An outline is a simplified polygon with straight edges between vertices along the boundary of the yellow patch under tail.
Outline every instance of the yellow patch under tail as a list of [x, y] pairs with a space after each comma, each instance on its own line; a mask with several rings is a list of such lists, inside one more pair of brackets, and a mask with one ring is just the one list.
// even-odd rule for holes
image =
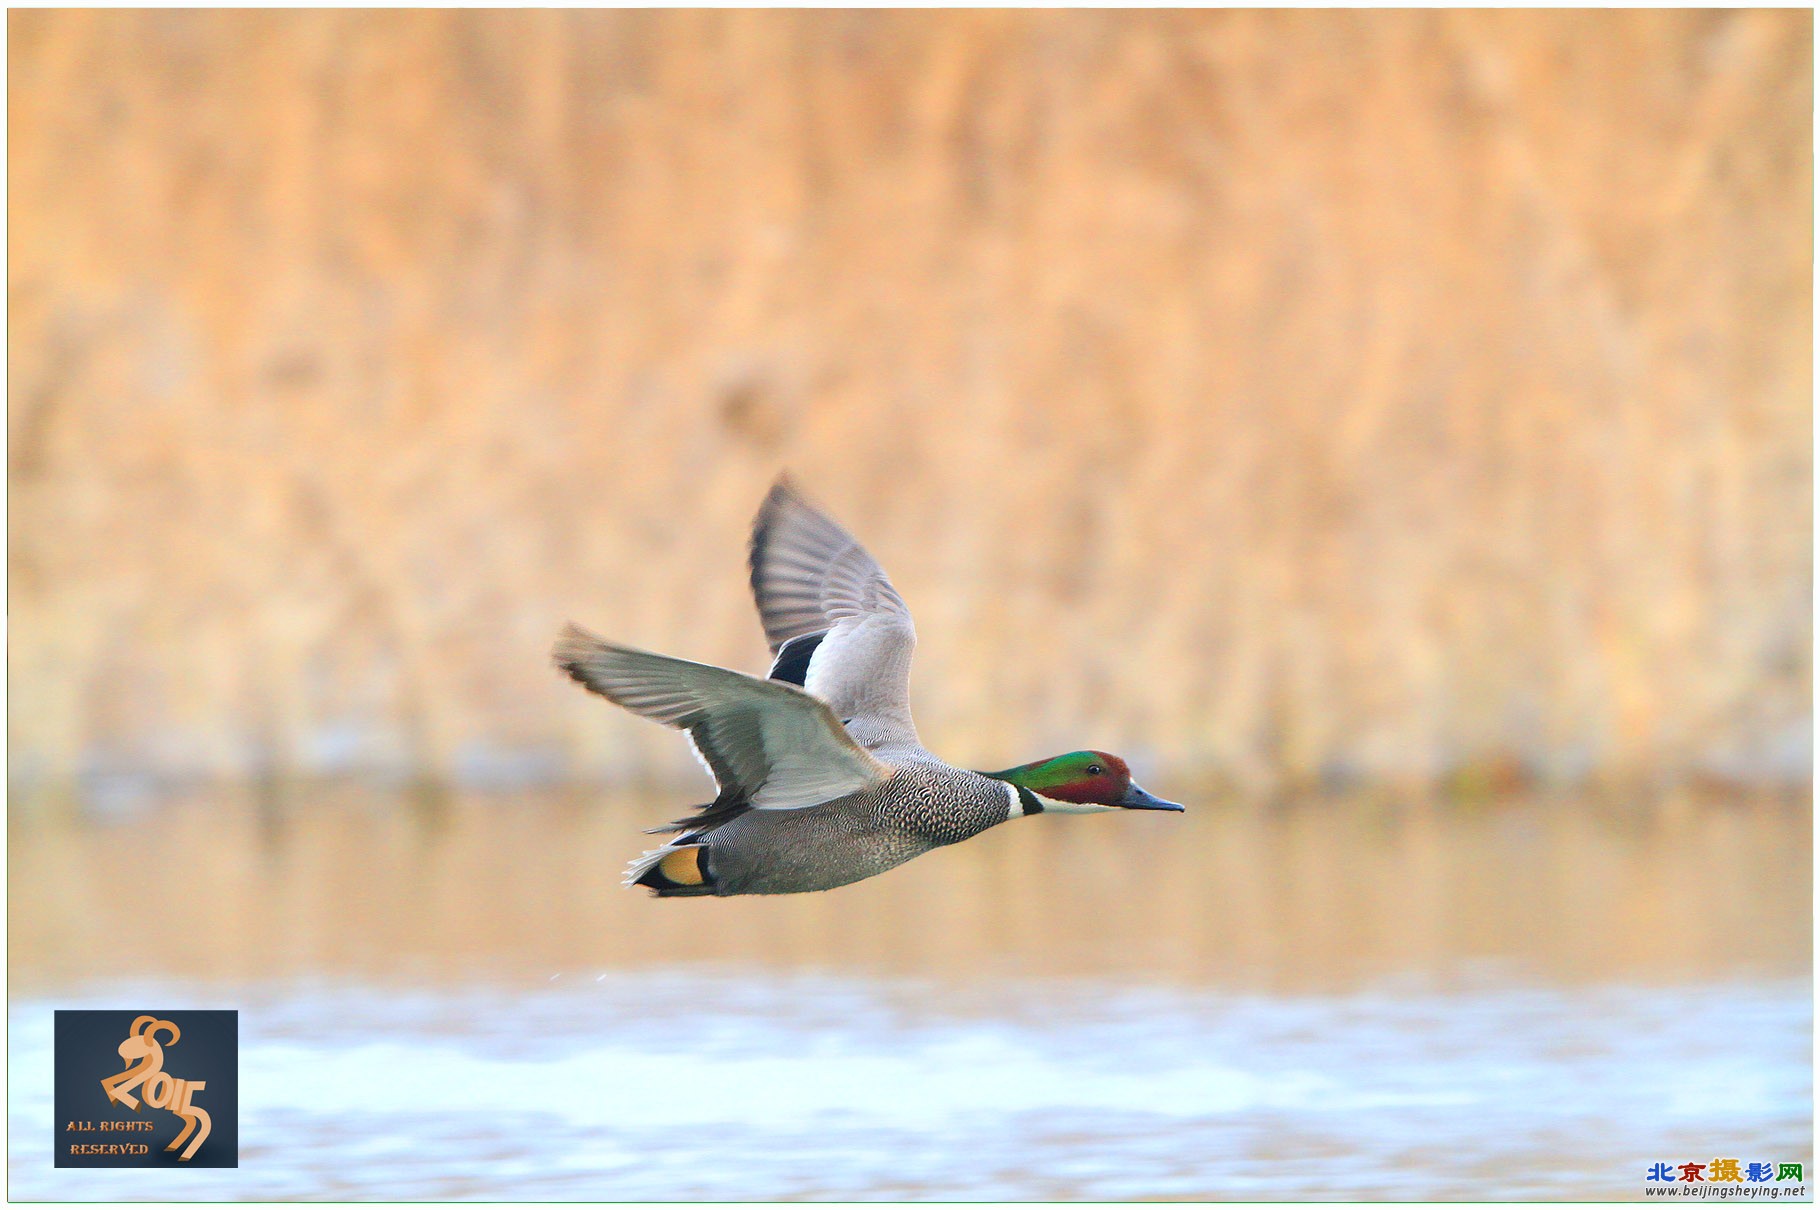
[[699, 847], [688, 847], [675, 850], [665, 855], [658, 864], [658, 871], [672, 883], [685, 886], [701, 886], [706, 880], [701, 868]]

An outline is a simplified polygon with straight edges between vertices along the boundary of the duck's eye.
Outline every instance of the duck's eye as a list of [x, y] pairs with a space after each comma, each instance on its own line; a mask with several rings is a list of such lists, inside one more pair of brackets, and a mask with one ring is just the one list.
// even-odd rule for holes
[[1088, 775], [1099, 775], [1105, 770], [1098, 764], [1090, 764], [1087, 769]]

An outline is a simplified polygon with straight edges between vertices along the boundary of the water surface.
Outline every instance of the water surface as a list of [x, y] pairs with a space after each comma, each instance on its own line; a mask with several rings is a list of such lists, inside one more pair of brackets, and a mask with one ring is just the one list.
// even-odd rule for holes
[[[1254, 997], [1029, 983], [953, 998], [926, 987], [813, 978], [675, 972], [617, 975], [560, 990], [376, 991], [370, 988], [274, 987], [189, 997], [242, 1008], [242, 1167], [158, 1175], [157, 1190], [174, 1197], [923, 1198], [1636, 1197], [1650, 1162], [1695, 1157], [1808, 1158], [1808, 988], [1799, 984], [1732, 985], [1674, 992], [1611, 988], [1576, 994], [1510, 990], [1410, 996]], [[139, 1197], [149, 1190], [144, 1174], [49, 1170], [48, 1002], [12, 1006], [13, 1196]], [[117, 1007], [123, 993], [100, 992], [79, 1002]]]
[[[10, 1186], [14, 1197], [1085, 1198], [1566, 1198], [1639, 1196], [1649, 1164], [1724, 1157], [1811, 1162], [1808, 814], [1804, 803], [1523, 804], [1398, 812], [1349, 803], [1203, 811], [1170, 830], [1151, 819], [1028, 820], [837, 894], [748, 902], [655, 901], [618, 890], [615, 878], [648, 808], [464, 801], [427, 814], [352, 795], [279, 820], [204, 802], [111, 822], [13, 829]], [[56, 1007], [236, 1007], [242, 1011], [241, 1168], [138, 1176], [50, 1168], [50, 1012]], [[190, 873], [182, 894], [148, 893], [143, 874], [170, 862]]]

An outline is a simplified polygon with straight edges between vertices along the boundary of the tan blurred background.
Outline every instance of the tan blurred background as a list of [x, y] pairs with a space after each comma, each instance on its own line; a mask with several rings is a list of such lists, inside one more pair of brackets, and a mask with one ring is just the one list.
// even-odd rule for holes
[[915, 711], [928, 744], [958, 763], [993, 767], [1084, 744], [1126, 751], [1160, 790], [1191, 776], [1253, 787], [1683, 780], [1800, 784], [1810, 775], [1812, 31], [1808, 12], [737, 12], [28, 12], [10, 13], [10, 783], [22, 802], [80, 802], [217, 779], [399, 778], [483, 789], [693, 776], [684, 744], [581, 693], [550, 670], [546, 649], [564, 618], [652, 649], [758, 670], [764, 654], [741, 563], [749, 514], [786, 466], [875, 550], [919, 617]]
[[[1809, 12], [156, 12], [10, 13], [10, 245], [9, 1194], [114, 1199], [122, 1190], [50, 1164], [53, 1008], [154, 1003], [240, 1007], [250, 1063], [242, 1167], [168, 1188], [199, 1198], [1037, 1199], [1634, 1198], [1650, 1159], [1812, 1156], [1812, 18]], [[786, 467], [876, 552], [918, 615], [914, 708], [927, 743], [954, 762], [989, 769], [1088, 744], [1124, 753], [1147, 785], [1190, 811], [1025, 820], [828, 895], [655, 900], [619, 887], [619, 869], [705, 785], [680, 738], [579, 691], [548, 662], [563, 620], [688, 658], [765, 668], [743, 562], [751, 513]], [[792, 1111], [790, 1092], [843, 1087], [834, 1116]]]

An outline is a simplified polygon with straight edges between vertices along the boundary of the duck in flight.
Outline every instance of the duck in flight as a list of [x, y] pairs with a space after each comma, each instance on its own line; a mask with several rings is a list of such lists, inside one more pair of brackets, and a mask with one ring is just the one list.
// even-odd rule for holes
[[780, 479], [758, 511], [750, 546], [750, 580], [774, 659], [767, 679], [614, 644], [569, 624], [553, 650], [556, 664], [584, 687], [637, 714], [685, 731], [718, 786], [715, 800], [657, 831], [672, 838], [630, 864], [624, 885], [646, 887], [659, 897], [779, 894], [828, 890], [882, 873], [932, 849], [962, 841], [1010, 819], [1035, 814], [1184, 809], [1139, 788], [1122, 758], [1094, 750], [1077, 751], [992, 773], [965, 770], [940, 761], [920, 744], [911, 718], [907, 682], [916, 637], [910, 613], [879, 565], [847, 531]]

